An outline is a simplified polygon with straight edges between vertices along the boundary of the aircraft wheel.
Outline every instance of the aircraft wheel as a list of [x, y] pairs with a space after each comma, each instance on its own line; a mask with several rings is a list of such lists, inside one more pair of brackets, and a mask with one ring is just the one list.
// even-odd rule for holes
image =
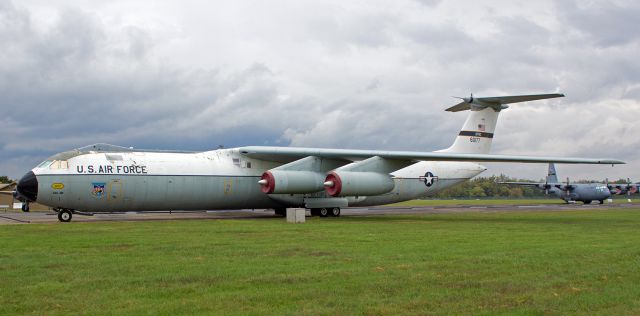
[[604, 204], [604, 200], [599, 200], [599, 204]]
[[72, 218], [72, 212], [68, 210], [62, 210], [58, 212], [58, 218], [60, 222], [70, 222]]
[[23, 203], [21, 208], [23, 212], [29, 212], [30, 210], [29, 204], [30, 203], [27, 202]]
[[320, 217], [325, 217], [329, 216], [329, 210], [326, 208], [321, 208], [320, 207], [319, 212]]
[[275, 210], [274, 208], [275, 215], [284, 216], [286, 216], [286, 208], [276, 208]]
[[341, 212], [340, 208], [336, 207], [334, 208], [332, 208], [331, 211], [330, 215], [333, 217], [339, 217]]
[[586, 200], [582, 203], [587, 204], [591, 204], [592, 201], [590, 200]]

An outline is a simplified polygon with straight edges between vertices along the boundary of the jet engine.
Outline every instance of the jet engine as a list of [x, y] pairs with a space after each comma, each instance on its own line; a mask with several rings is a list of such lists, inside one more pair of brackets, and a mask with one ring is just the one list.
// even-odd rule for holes
[[332, 171], [327, 174], [324, 184], [325, 189], [327, 194], [331, 196], [369, 196], [387, 193], [393, 190], [395, 186], [395, 183], [389, 174], [385, 174], [373, 172]]
[[262, 192], [269, 194], [290, 194], [311, 193], [321, 191], [323, 190], [324, 174], [311, 171], [297, 171], [271, 170], [263, 173], [260, 182]]

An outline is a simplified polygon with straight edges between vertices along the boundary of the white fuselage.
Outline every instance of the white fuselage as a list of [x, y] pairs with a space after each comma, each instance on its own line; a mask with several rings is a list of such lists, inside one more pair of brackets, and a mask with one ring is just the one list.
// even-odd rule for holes
[[[129, 152], [100, 152], [82, 153], [64, 160], [46, 161], [32, 170], [38, 181], [37, 202], [54, 208], [93, 212], [128, 211], [191, 210], [240, 209], [290, 207], [305, 207], [305, 199], [327, 197], [324, 191], [307, 194], [264, 194], [258, 183], [264, 171], [283, 165], [278, 163], [249, 158], [239, 153], [238, 149], [221, 149], [199, 153]], [[435, 162], [423, 161], [391, 173], [395, 186], [392, 191], [381, 195], [371, 196], [348, 197], [348, 206], [365, 206], [386, 204], [428, 196], [473, 177], [487, 169], [477, 163], [467, 162]]]

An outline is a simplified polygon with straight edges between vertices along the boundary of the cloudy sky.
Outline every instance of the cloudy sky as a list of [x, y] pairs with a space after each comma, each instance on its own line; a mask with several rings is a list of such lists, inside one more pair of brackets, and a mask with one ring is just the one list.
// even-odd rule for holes
[[[637, 21], [640, 11], [639, 1], [450, 1], [444, 0], [352, 1], [337, 0], [307, 1], [180, 1], [0, 0], [0, 126], [0, 173], [16, 178], [53, 153], [99, 142], [142, 148], [198, 150], [247, 145], [266, 145], [429, 151], [449, 146], [468, 113], [444, 113], [443, 109], [457, 102], [450, 96], [480, 96], [562, 92], [567, 98], [514, 105], [500, 116], [492, 153], [619, 158], [629, 162], [624, 166], [558, 166], [560, 177], [601, 179], [627, 177], [640, 181], [640, 61], [640, 28]], [[542, 178], [546, 165], [491, 164], [487, 174], [505, 173], [517, 177]]]

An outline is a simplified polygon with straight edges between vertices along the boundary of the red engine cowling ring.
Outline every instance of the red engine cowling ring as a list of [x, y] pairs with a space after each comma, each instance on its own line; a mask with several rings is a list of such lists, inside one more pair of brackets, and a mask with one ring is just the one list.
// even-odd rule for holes
[[332, 186], [325, 187], [325, 190], [328, 195], [333, 196], [337, 196], [341, 193], [342, 189], [342, 183], [341, 179], [338, 174], [337, 175], [334, 171], [328, 173], [326, 177], [325, 182], [329, 181], [334, 182]]
[[274, 192], [275, 188], [275, 179], [271, 172], [269, 171], [265, 171], [261, 177], [261, 180], [265, 180], [268, 182], [265, 184], [261, 184], [261, 190], [263, 193], [270, 194]]

